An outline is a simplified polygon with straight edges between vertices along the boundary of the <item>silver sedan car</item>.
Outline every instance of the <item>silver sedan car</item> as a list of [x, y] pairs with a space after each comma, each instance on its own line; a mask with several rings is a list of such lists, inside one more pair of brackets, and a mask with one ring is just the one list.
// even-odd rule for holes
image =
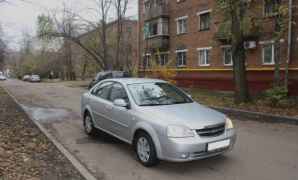
[[188, 94], [176, 87], [162, 80], [134, 78], [128, 78], [126, 79], [113, 79], [105, 80], [94, 86], [90, 91], [83, 94], [81, 102], [81, 107], [85, 130], [88, 135], [95, 135], [98, 130], [105, 132], [123, 141], [133, 145], [135, 151], [138, 159], [143, 165], [148, 167], [158, 164], [159, 160], [164, 160], [178, 162], [183, 162], [201, 159], [219, 155], [231, 150], [236, 140], [236, 133], [232, 121], [225, 115], [202, 105], [194, 101]]

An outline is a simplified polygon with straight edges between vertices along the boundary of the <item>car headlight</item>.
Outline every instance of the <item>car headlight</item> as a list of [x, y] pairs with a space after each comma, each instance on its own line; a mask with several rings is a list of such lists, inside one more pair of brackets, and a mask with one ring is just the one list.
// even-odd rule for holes
[[226, 118], [226, 126], [225, 124], [226, 129], [233, 129], [234, 127], [234, 126], [231, 119], [227, 117]]
[[195, 136], [194, 132], [190, 129], [184, 126], [172, 125], [167, 127], [167, 136], [171, 138], [182, 138], [193, 137]]

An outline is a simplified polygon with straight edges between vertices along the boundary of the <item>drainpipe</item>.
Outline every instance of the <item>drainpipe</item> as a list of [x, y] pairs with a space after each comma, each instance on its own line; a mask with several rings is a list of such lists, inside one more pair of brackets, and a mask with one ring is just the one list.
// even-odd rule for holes
[[289, 0], [289, 6], [288, 4], [289, 13], [288, 11], [289, 16], [288, 31], [288, 39], [287, 54], [287, 58], [285, 72], [285, 86], [288, 90], [289, 72], [289, 66], [291, 58], [292, 39], [292, 12], [293, 4], [293, 0]]

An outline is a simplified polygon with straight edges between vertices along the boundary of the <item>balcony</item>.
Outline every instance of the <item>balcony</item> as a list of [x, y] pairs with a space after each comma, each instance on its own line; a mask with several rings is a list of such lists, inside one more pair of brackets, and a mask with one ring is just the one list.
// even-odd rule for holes
[[144, 16], [144, 20], [147, 21], [155, 18], [162, 17], [168, 17], [169, 15], [168, 4], [163, 4], [161, 5], [157, 5], [150, 8], [145, 11]]
[[169, 36], [165, 35], [156, 35], [158, 36], [153, 36], [149, 38], [146, 39], [146, 45], [147, 49], [156, 50], [156, 49], [163, 50], [167, 50], [169, 47]]

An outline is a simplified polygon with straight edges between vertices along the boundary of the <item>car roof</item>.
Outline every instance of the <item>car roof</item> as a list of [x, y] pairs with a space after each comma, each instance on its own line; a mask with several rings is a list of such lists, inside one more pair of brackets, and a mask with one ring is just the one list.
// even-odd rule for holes
[[128, 85], [131, 84], [147, 83], [152, 83], [161, 82], [166, 83], [166, 81], [158, 79], [142, 78], [115, 78], [111, 79], [103, 80], [105, 81], [114, 81], [124, 84]]

